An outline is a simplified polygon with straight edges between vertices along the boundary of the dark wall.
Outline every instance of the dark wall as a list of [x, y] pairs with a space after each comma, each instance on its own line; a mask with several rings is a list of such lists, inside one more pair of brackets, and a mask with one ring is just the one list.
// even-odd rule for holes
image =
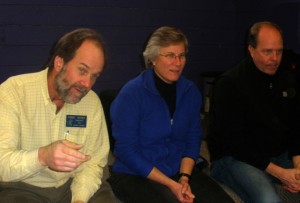
[[293, 38], [288, 37], [292, 49], [299, 50], [298, 30], [299, 12], [299, 1], [277, 0], [265, 0], [262, 4], [261, 0], [190, 0], [186, 1], [178, 0], [153, 0], [149, 1], [133, 0], [91, 0], [87, 1], [81, 0], [66, 0], [62, 1], [54, 0], [27, 0], [25, 4], [24, 0], [0, 0], [0, 83], [10, 76], [22, 73], [37, 71], [43, 69], [48, 57], [49, 51], [54, 41], [64, 33], [80, 27], [87, 27], [92, 28], [100, 32], [106, 42], [108, 50], [108, 65], [93, 88], [98, 92], [105, 89], [113, 89], [121, 87], [124, 83], [139, 73], [144, 68], [141, 56], [145, 43], [151, 33], [160, 26], [166, 25], [179, 27], [187, 36], [190, 42], [188, 60], [184, 74], [202, 88], [201, 72], [208, 71], [225, 70], [229, 68], [242, 58], [245, 54], [244, 40], [246, 31], [253, 22], [263, 20], [273, 20], [280, 23]]

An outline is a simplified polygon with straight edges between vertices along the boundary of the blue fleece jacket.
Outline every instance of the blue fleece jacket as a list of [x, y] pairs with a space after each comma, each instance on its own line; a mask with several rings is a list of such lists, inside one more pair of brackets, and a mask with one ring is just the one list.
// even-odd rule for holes
[[180, 165], [182, 157], [189, 157], [196, 160], [199, 155], [201, 141], [202, 131], [200, 120], [200, 109], [202, 101], [201, 95], [197, 87], [192, 82], [181, 76], [177, 82], [176, 87], [176, 108], [172, 119], [171, 117], [166, 102], [160, 95], [155, 85], [153, 73], [153, 69], [147, 69], [138, 76], [129, 82], [123, 87], [111, 106], [112, 132], [115, 142], [114, 154], [116, 158], [113, 168], [113, 172], [125, 173], [147, 177], [153, 168], [155, 166], [167, 176], [174, 176], [180, 169]]

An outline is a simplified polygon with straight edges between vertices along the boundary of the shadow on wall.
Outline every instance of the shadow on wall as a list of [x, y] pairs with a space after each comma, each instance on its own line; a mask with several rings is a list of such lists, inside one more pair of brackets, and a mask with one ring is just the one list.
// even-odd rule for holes
[[300, 1], [296, 2], [288, 2], [280, 3], [273, 7], [272, 11], [270, 15], [271, 19], [282, 28], [285, 48], [289, 49], [296, 51], [294, 52], [300, 53], [300, 23], [299, 25], [300, 19]]
[[23, 66], [25, 67], [16, 67], [18, 68], [13, 67], [9, 67], [9, 70], [8, 72], [6, 67], [5, 69], [2, 67], [4, 69], [0, 70], [0, 84], [2, 83], [10, 77], [13, 76], [23, 74], [35, 72], [42, 71], [40, 70], [44, 69], [44, 68], [28, 66]]
[[288, 49], [285, 49], [283, 52], [282, 60], [281, 65], [281, 67], [289, 70], [293, 72], [295, 75], [298, 84], [299, 90], [300, 88], [300, 54], [297, 53], [292, 50]]

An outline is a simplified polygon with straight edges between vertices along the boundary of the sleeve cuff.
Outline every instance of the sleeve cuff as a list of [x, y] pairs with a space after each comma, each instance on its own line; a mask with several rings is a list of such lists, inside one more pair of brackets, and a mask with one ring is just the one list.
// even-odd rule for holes
[[35, 150], [26, 152], [27, 153], [26, 158], [27, 159], [24, 163], [27, 165], [26, 168], [28, 171], [28, 173], [37, 172], [44, 168], [46, 168], [46, 166], [42, 166], [39, 161], [38, 158], [38, 149]]
[[88, 202], [88, 201], [90, 198], [89, 192], [85, 190], [80, 190], [82, 191], [76, 191], [72, 192], [72, 202], [82, 200], [80, 201]]

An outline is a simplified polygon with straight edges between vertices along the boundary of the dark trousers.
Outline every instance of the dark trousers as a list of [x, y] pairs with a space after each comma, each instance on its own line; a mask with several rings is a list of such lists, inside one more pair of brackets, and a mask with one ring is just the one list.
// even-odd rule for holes
[[[110, 177], [108, 180], [116, 196], [125, 203], [161, 203], [159, 202], [168, 203], [179, 203], [176, 196], [165, 186], [145, 178], [139, 176], [117, 173], [112, 172]], [[194, 170], [190, 184], [193, 193], [196, 197], [195, 198], [194, 203], [235, 203], [220, 186], [211, 178], [199, 170]], [[178, 175], [171, 178], [178, 182]]]
[[[72, 197], [70, 187], [72, 180], [72, 178], [60, 187], [56, 188], [42, 188], [31, 185], [21, 182], [10, 183], [6, 183], [0, 182], [0, 203], [71, 203], [71, 199]], [[116, 201], [114, 196], [108, 183], [104, 181], [100, 188], [94, 195], [90, 200], [89, 203], [115, 203]]]

